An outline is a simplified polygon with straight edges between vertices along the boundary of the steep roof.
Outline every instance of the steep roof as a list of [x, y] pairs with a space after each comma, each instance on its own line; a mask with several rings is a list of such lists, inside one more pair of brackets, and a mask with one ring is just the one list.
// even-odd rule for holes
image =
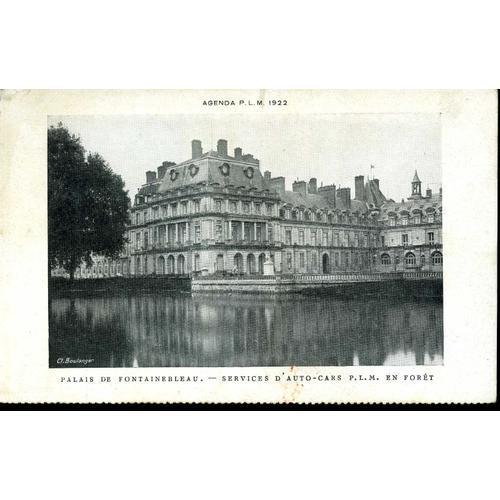
[[303, 194], [299, 192], [286, 191], [280, 194], [282, 202], [289, 204], [295, 207], [299, 207], [303, 206], [304, 208], [313, 209], [342, 210], [349, 210], [353, 212], [357, 211], [363, 213], [367, 211], [367, 206], [365, 202], [353, 199], [351, 199], [351, 206], [347, 207], [339, 196], [336, 196], [336, 206], [323, 194]]
[[237, 160], [231, 157], [225, 155], [221, 155], [214, 151], [209, 151], [198, 158], [189, 160], [177, 165], [168, 168], [162, 180], [158, 192], [162, 193], [171, 190], [190, 185], [203, 184], [217, 184], [221, 186], [229, 186], [251, 188], [255, 188], [259, 190], [267, 189], [267, 185], [264, 180], [259, 168], [257, 161], [249, 161]]
[[378, 183], [374, 180], [369, 180], [365, 185], [365, 198], [366, 202], [370, 205], [375, 205], [373, 206], [379, 207], [388, 200], [386, 198], [380, 190]]
[[434, 194], [430, 198], [410, 199], [404, 202], [394, 202], [393, 200], [389, 200], [381, 206], [380, 215], [380, 220], [384, 220], [388, 219], [390, 213], [394, 213], [399, 214], [406, 211], [410, 214], [419, 211], [423, 213], [435, 211], [437, 212], [442, 209], [442, 197], [438, 195]]
[[417, 170], [415, 170], [415, 172], [414, 177], [412, 182], [421, 182], [418, 176]]

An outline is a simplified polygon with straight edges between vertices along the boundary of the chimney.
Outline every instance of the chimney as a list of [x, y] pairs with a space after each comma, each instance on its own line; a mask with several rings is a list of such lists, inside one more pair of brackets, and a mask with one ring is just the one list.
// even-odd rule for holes
[[317, 192], [317, 179], [315, 178], [311, 178], [309, 181], [308, 188], [308, 192], [311, 194], [316, 194]]
[[432, 190], [428, 188], [426, 190], [426, 196], [427, 198], [431, 198], [432, 196]]
[[264, 174], [264, 179], [269, 182], [271, 179], [271, 172], [269, 171], [265, 171]]
[[200, 140], [192, 140], [192, 159], [195, 159], [201, 157], [203, 153], [202, 150], [202, 144]]
[[305, 195], [307, 194], [307, 185], [305, 181], [294, 181], [292, 187], [293, 192], [297, 192], [302, 194]]
[[361, 201], [365, 201], [364, 179], [364, 175], [359, 175], [355, 177], [355, 199]]
[[337, 198], [341, 200], [345, 208], [347, 209], [351, 207], [351, 197], [350, 188], [339, 188], [336, 194]]
[[321, 186], [318, 190], [318, 194], [322, 195], [334, 208], [336, 205], [336, 187], [333, 183], [332, 185], [325, 186]]
[[156, 181], [156, 172], [154, 171], [147, 171], [146, 174], [146, 183], [148, 183], [148, 184]]
[[270, 188], [280, 194], [283, 194], [285, 191], [285, 178], [283, 177], [278, 177], [274, 178], [271, 178], [269, 182], [270, 182]]
[[164, 161], [161, 166], [160, 165], [157, 169], [158, 173], [158, 180], [160, 180], [165, 176], [167, 168], [175, 165], [175, 162]]
[[227, 144], [227, 140], [223, 139], [219, 139], [217, 143], [217, 153], [220, 155], [224, 156], [228, 156]]
[[238, 147], [234, 149], [234, 155], [235, 159], [240, 160], [242, 159], [242, 148]]

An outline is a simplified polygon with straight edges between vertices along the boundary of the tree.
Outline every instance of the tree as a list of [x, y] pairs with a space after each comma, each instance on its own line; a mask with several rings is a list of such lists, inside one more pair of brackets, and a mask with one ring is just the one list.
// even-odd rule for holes
[[62, 267], [70, 274], [70, 280], [74, 277], [75, 269], [84, 262], [90, 265], [92, 261], [92, 254], [99, 254], [112, 258], [117, 257], [126, 242], [126, 228], [129, 221], [128, 209], [130, 204], [127, 191], [124, 190], [124, 183], [120, 176], [115, 174], [99, 154], [86, 154], [79, 137], [71, 134], [60, 122], [57, 127], [51, 126], [48, 130], [48, 238], [49, 268]]

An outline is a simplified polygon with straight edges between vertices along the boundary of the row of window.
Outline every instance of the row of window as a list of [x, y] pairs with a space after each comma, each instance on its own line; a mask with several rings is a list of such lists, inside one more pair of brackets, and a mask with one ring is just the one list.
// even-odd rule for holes
[[[328, 231], [320, 229], [315, 230], [309, 229], [309, 239], [307, 243], [313, 246], [320, 244], [324, 246], [328, 246], [331, 239], [331, 241], [333, 246], [347, 246], [362, 247], [375, 246], [377, 242], [377, 237], [372, 234], [364, 234], [345, 232], [333, 232], [332, 237], [329, 237]], [[292, 228], [285, 228], [285, 244], [290, 245], [294, 243], [301, 245], [305, 245], [305, 229], [298, 229], [297, 234], [298, 238], [295, 242], [292, 237]]]
[[[213, 208], [215, 212], [220, 212], [227, 211], [233, 213], [239, 213], [273, 216], [273, 204], [269, 203], [251, 202], [241, 202], [234, 200], [213, 199]], [[151, 207], [151, 220], [159, 220], [160, 218], [175, 217], [181, 215], [195, 214], [201, 212], [201, 200], [192, 200], [191, 202], [187, 201], [178, 202], [157, 206]], [[148, 210], [134, 212], [133, 221], [136, 225], [147, 223], [150, 219]]]
[[409, 224], [413, 224], [432, 223], [440, 221], [440, 216], [430, 213], [426, 217], [422, 217], [420, 214], [413, 217], [402, 216], [398, 219], [392, 216], [388, 218], [388, 225], [391, 226], [401, 225], [405, 226]]
[[[417, 266], [417, 258], [413, 252], [409, 252], [405, 255], [404, 259], [406, 266]], [[435, 251], [431, 256], [431, 263], [434, 265], [442, 265], [443, 261], [443, 257], [441, 252]], [[381, 255], [381, 265], [388, 266], [392, 264], [391, 256], [385, 253]], [[423, 253], [420, 257], [420, 264], [424, 266], [426, 262], [426, 258]], [[395, 256], [395, 263], [399, 265], [399, 256]]]

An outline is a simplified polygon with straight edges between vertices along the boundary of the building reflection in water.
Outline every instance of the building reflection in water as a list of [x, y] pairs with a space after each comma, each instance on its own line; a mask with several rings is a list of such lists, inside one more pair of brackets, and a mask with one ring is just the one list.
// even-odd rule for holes
[[50, 307], [50, 366], [57, 367], [57, 358], [64, 357], [94, 359], [93, 367], [216, 367], [285, 366], [420, 365], [443, 364], [442, 302], [367, 298], [345, 300], [327, 296], [309, 296], [297, 295], [270, 297], [256, 296], [193, 296], [187, 295], [157, 295], [64, 299], [52, 299]]

